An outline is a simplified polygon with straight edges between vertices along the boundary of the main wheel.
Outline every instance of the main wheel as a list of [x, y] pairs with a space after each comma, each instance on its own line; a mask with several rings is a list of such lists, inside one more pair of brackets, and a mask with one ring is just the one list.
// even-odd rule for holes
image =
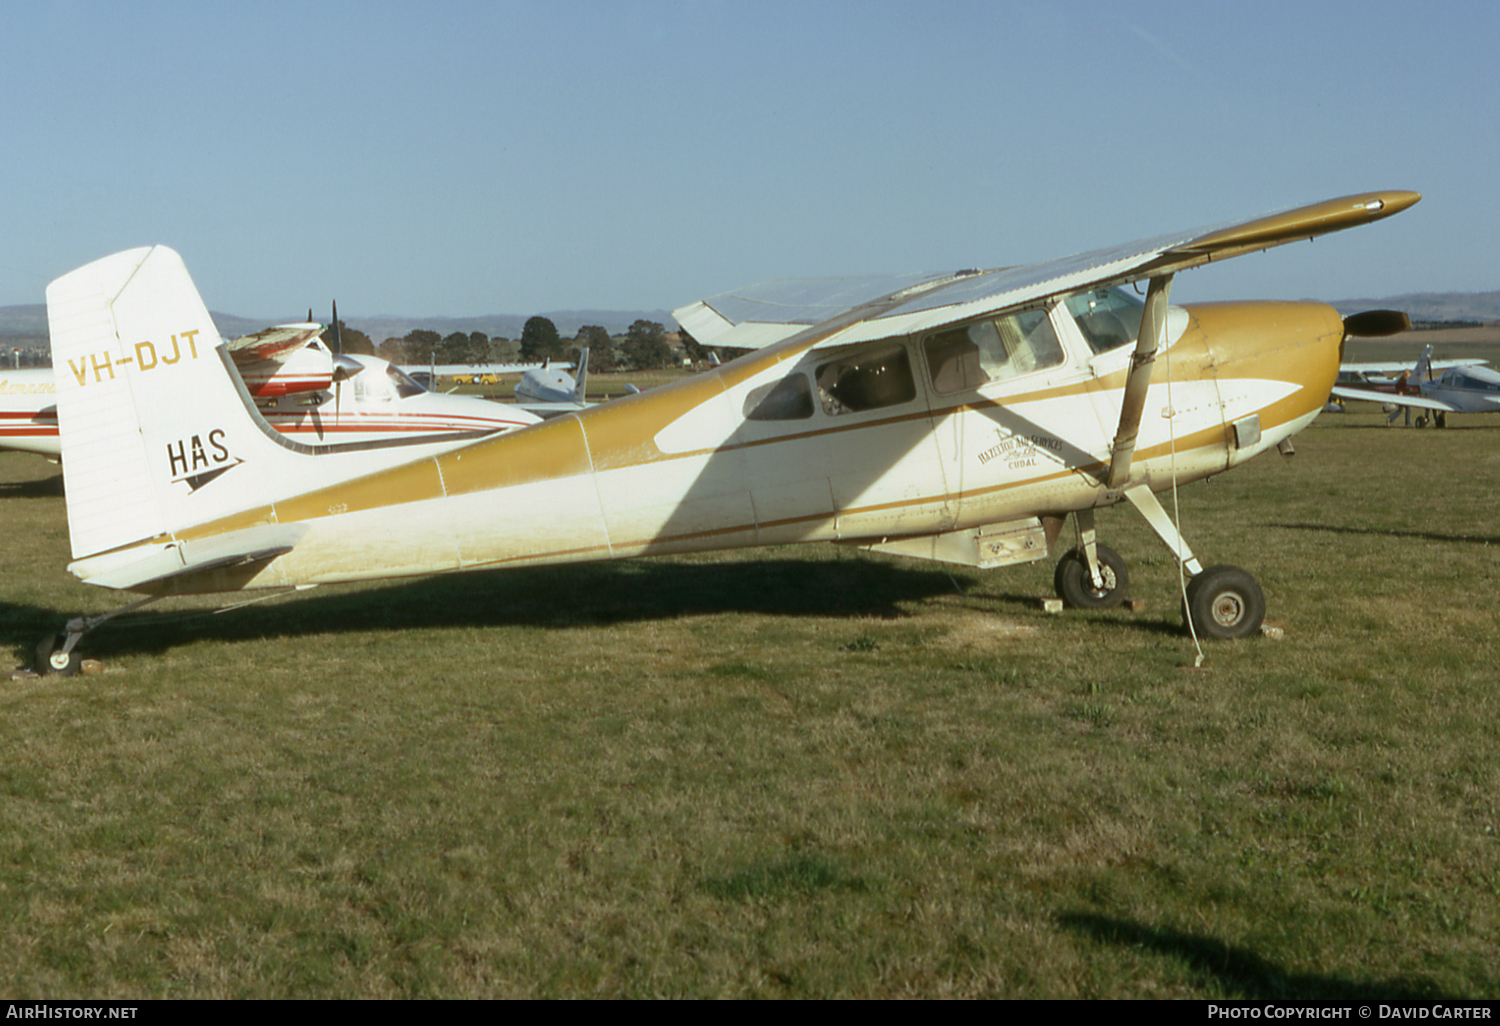
[[64, 635], [54, 634], [43, 638], [36, 648], [36, 659], [34, 669], [38, 674], [72, 677], [80, 672], [82, 660], [76, 649], [65, 652], [61, 650], [66, 639]]
[[1247, 637], [1259, 631], [1264, 618], [1265, 602], [1262, 590], [1251, 575], [1237, 567], [1222, 565], [1208, 568], [1190, 580], [1186, 589], [1186, 614], [1198, 636], [1222, 639], [1234, 639]]
[[1096, 545], [1096, 554], [1100, 567], [1103, 587], [1095, 587], [1082, 548], [1071, 550], [1061, 558], [1055, 570], [1054, 581], [1056, 593], [1069, 607], [1096, 609], [1112, 608], [1119, 605], [1128, 593], [1129, 577], [1125, 561], [1118, 553], [1104, 545]]

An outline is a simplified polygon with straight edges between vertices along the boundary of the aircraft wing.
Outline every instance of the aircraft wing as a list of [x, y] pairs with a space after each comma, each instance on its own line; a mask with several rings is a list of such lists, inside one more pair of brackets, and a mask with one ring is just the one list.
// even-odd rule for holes
[[[1349, 363], [1340, 365], [1340, 372], [1367, 373], [1375, 373], [1393, 375], [1412, 370], [1416, 360], [1404, 362]], [[1481, 359], [1447, 359], [1429, 361], [1428, 367], [1432, 370], [1442, 370], [1460, 366], [1488, 365], [1488, 361]]]
[[1321, 235], [1388, 217], [1418, 202], [1420, 194], [1403, 190], [1349, 196], [1231, 223], [1170, 234], [1035, 265], [944, 274], [807, 279], [777, 279], [694, 303], [673, 312], [680, 325], [702, 345], [743, 349], [763, 348], [820, 325], [819, 346], [842, 345], [929, 330], [1084, 289], [1170, 274], [1213, 261]]
[[284, 360], [294, 352], [320, 336], [324, 329], [323, 325], [309, 322], [273, 326], [233, 340], [227, 343], [227, 347], [237, 364], [265, 360]]
[[331, 387], [335, 370], [334, 356], [321, 346], [309, 347], [323, 332], [324, 325], [308, 322], [272, 326], [225, 343], [238, 371], [252, 395], [261, 398], [323, 390]]
[[1459, 412], [1459, 408], [1442, 401], [1420, 396], [1346, 386], [1336, 386], [1330, 390], [1332, 394], [1341, 398], [1381, 403], [1399, 406], [1419, 408], [1447, 412]]

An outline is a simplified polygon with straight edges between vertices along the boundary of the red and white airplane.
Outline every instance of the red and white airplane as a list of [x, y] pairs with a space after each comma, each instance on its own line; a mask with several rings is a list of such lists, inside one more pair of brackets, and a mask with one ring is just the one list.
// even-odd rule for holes
[[[429, 392], [390, 362], [371, 356], [333, 353], [318, 339], [324, 328], [314, 322], [274, 326], [225, 344], [238, 376], [265, 421], [286, 438], [327, 451], [386, 449], [398, 455], [391, 463], [415, 457], [407, 446], [449, 446], [536, 423], [540, 417], [520, 407], [472, 397]], [[60, 455], [54, 370], [47, 368], [0, 371], [0, 448], [32, 452], [55, 458]], [[194, 338], [167, 352], [143, 341], [130, 356], [144, 370], [170, 366], [199, 347], [211, 350], [217, 341], [206, 344]], [[64, 370], [80, 381], [90, 378], [95, 369], [86, 362], [76, 361]]]

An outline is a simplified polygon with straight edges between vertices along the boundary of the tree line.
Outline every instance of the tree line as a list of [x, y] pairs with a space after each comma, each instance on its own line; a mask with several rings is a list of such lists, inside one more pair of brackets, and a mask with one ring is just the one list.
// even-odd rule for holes
[[[641, 370], [663, 368], [679, 364], [684, 356], [693, 360], [706, 359], [707, 352], [683, 332], [674, 340], [660, 322], [637, 319], [624, 334], [611, 336], [601, 325], [582, 326], [573, 338], [563, 338], [550, 318], [536, 315], [525, 322], [520, 340], [488, 336], [482, 332], [454, 332], [444, 337], [432, 330], [414, 329], [401, 338], [387, 338], [377, 346], [367, 334], [339, 321], [340, 343], [344, 352], [374, 355], [401, 365], [539, 362], [545, 360], [576, 361], [582, 348], [590, 349], [590, 370], [605, 373], [617, 370]], [[325, 342], [331, 342], [332, 332], [324, 332]]]

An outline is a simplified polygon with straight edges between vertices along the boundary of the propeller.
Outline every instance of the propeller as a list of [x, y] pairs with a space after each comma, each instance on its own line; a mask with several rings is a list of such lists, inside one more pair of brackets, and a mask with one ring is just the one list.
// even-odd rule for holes
[[332, 303], [332, 333], [330, 348], [333, 355], [335, 398], [334, 418], [337, 425], [341, 410], [341, 388], [343, 380], [359, 373], [364, 367], [356, 361], [342, 354], [340, 328], [335, 299]]

